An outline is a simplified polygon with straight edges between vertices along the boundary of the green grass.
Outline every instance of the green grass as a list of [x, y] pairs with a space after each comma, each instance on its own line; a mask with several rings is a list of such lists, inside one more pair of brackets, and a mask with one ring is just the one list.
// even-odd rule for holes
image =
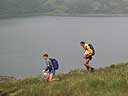
[[40, 76], [37, 76], [28, 78], [21, 80], [17, 80], [2, 82], [0, 84], [0, 94], [3, 93], [7, 94], [9, 96], [128, 96], [128, 64], [119, 64], [117, 65], [112, 65], [109, 67], [98, 69], [94, 71], [96, 72], [89, 73], [83, 70], [75, 70], [70, 72], [66, 74], [59, 74], [55, 77], [57, 77], [61, 79], [61, 81], [51, 82], [53, 83], [48, 83], [43, 81]]

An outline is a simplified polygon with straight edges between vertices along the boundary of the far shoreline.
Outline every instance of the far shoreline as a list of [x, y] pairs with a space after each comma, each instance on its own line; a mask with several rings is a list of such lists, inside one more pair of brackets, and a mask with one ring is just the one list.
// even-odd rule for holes
[[51, 14], [53, 15], [45, 14], [25, 14], [23, 15], [19, 15], [5, 16], [0, 16], [0, 20], [4, 19], [8, 19], [19, 18], [24, 18], [25, 17], [26, 18], [38, 16], [41, 17], [39, 16], [46, 17], [97, 17], [98, 19], [98, 17], [102, 18], [107, 17], [128, 17], [128, 14]]

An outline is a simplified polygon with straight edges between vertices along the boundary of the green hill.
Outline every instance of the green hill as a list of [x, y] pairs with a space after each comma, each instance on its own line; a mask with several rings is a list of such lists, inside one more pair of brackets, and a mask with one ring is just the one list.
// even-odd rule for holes
[[95, 72], [90, 73], [86, 72], [83, 70], [75, 70], [70, 72], [66, 74], [58, 74], [57, 77], [61, 79], [61, 81], [51, 82], [53, 83], [48, 83], [43, 81], [40, 76], [37, 76], [28, 78], [21, 80], [15, 80], [3, 82], [0, 82], [0, 94], [5, 94], [0, 96], [128, 96], [128, 63], [126, 64], [112, 65], [109, 67], [104, 68], [95, 70]]
[[127, 15], [128, 13], [128, 0], [0, 0], [0, 16], [1, 18], [17, 16], [37, 15], [53, 15], [70, 16], [113, 16], [118, 15], [116, 16], [123, 15]]

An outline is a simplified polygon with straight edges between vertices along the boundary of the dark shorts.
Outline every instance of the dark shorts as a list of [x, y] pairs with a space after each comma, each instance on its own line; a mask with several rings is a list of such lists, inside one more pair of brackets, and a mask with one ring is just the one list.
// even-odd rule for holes
[[86, 59], [92, 60], [92, 56], [88, 56], [90, 57], [86, 57]]
[[54, 69], [50, 70], [49, 69], [49, 74], [51, 74], [55, 75], [55, 73], [56, 73]]

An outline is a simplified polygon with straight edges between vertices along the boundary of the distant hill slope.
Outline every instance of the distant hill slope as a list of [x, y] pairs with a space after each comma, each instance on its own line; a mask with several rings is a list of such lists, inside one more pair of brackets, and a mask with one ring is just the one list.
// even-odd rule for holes
[[[118, 65], [112, 65], [109, 67], [101, 69], [98, 69], [94, 72], [90, 73], [86, 72], [83, 70], [78, 70], [72, 71], [66, 74], [58, 74], [57, 77], [62, 79], [59, 81], [51, 83], [44, 82], [40, 76], [37, 76], [28, 78], [21, 80], [15, 80], [3, 82], [0, 82], [0, 96], [41, 96], [128, 96], [128, 64], [120, 64]], [[3, 94], [5, 95], [2, 95]]]
[[32, 15], [53, 15], [70, 16], [99, 16], [105, 16], [120, 15], [124, 15], [128, 14], [128, 0], [0, 0], [0, 15], [1, 19], [3, 17], [23, 16]]

